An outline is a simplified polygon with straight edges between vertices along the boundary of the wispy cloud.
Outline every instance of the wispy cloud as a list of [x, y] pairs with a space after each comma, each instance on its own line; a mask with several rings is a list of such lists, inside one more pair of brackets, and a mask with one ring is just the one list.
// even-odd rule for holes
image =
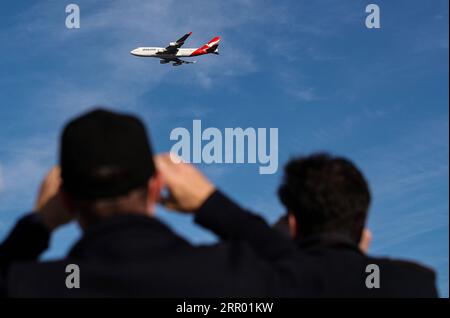
[[[368, 176], [373, 191], [374, 203], [371, 210], [370, 223], [374, 233], [374, 252], [384, 254], [388, 251], [395, 251], [399, 254], [408, 256], [412, 248], [405, 248], [412, 242], [419, 242], [429, 239], [438, 233], [448, 233], [448, 210], [449, 206], [448, 197], [448, 178], [449, 174], [448, 159], [448, 121], [440, 119], [420, 123], [415, 129], [393, 141], [388, 142], [384, 145], [363, 151], [360, 158], [368, 168]], [[448, 257], [448, 245], [443, 244], [432, 247], [435, 252]], [[431, 262], [433, 258], [425, 257], [427, 250], [421, 250], [422, 258]]]
[[0, 194], [0, 212], [12, 213], [13, 212], [23, 212], [30, 209], [33, 201], [37, 192], [38, 186], [46, 172], [56, 161], [55, 144], [57, 139], [55, 135], [47, 138], [32, 137], [23, 139], [9, 140], [3, 137], [0, 141], [2, 148], [0, 148], [0, 154], [2, 159], [1, 168], [1, 175], [0, 179], [3, 190]]
[[317, 94], [316, 89], [309, 84], [310, 78], [303, 74], [302, 73], [300, 65], [295, 71], [291, 70], [283, 69], [278, 70], [277, 76], [282, 84], [283, 89], [286, 94], [293, 98], [296, 102], [303, 103], [308, 103], [313, 101], [317, 101], [323, 98]]
[[314, 101], [319, 99], [317, 95], [314, 93], [314, 89], [313, 88], [309, 88], [307, 87], [308, 88], [303, 88], [293, 89], [289, 91], [292, 96], [297, 99], [301, 101], [309, 102]]
[[371, 107], [368, 105], [361, 105], [358, 109], [352, 109], [352, 113], [340, 113], [336, 120], [330, 120], [328, 125], [319, 125], [312, 130], [311, 135], [315, 144], [319, 145], [323, 148], [328, 148], [332, 145], [340, 141], [345, 140], [348, 138], [357, 138], [359, 132], [363, 129], [375, 124], [382, 124], [385, 119], [400, 109], [400, 108], [394, 105], [388, 108], [379, 107], [379, 104], [375, 107]]

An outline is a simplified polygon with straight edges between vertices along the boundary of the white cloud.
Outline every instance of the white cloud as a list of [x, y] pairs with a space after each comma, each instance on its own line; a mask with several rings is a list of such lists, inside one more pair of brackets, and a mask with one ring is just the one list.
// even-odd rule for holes
[[295, 98], [301, 101], [309, 102], [317, 100], [318, 98], [314, 92], [314, 89], [312, 88], [301, 88], [294, 90], [295, 89], [290, 90], [291, 95]]
[[54, 151], [56, 140], [55, 136], [48, 136], [47, 138], [43, 137], [42, 138], [34, 137], [22, 139], [10, 140], [6, 139], [1, 141], [4, 146], [0, 151], [8, 154], [7, 159], [3, 159], [0, 169], [0, 187], [2, 190], [0, 194], [0, 211], [11, 213], [14, 212], [22, 212], [30, 209], [35, 198], [40, 183], [45, 175], [46, 171], [50, 169], [52, 165], [56, 161]]
[[301, 70], [297, 69], [295, 71], [289, 70], [284, 69], [277, 74], [283, 84], [283, 88], [286, 94], [290, 96], [295, 100], [299, 102], [307, 103], [319, 100], [323, 98], [317, 94], [316, 89], [308, 84], [307, 83], [309, 79], [301, 73]]

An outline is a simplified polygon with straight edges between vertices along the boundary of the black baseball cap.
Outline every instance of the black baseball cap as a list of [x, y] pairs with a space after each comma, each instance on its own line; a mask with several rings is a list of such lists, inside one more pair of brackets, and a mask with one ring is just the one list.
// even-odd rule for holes
[[64, 128], [61, 139], [60, 158], [61, 173], [63, 184], [63, 189], [75, 197], [81, 199], [98, 199], [115, 197], [126, 194], [132, 190], [145, 185], [155, 173], [155, 168], [151, 146], [144, 126], [140, 119], [134, 116], [114, 112], [98, 108], [70, 121]]

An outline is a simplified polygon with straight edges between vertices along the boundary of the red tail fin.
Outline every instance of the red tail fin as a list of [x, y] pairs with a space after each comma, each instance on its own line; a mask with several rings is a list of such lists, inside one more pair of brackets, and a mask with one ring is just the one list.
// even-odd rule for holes
[[220, 37], [218, 36], [216, 37], [215, 37], [206, 44], [207, 45], [210, 47], [217, 44], [218, 45], [220, 41]]
[[206, 44], [194, 51], [191, 55], [192, 56], [201, 55], [211, 53], [217, 53], [218, 49], [218, 46], [220, 41], [220, 37], [216, 36], [218, 37], [215, 37]]

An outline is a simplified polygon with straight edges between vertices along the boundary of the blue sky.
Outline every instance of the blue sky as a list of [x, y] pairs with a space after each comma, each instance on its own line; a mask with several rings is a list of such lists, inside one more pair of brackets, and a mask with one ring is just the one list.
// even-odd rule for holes
[[[170, 131], [176, 127], [192, 127], [192, 119], [201, 119], [204, 127], [255, 127], [279, 129], [279, 160], [281, 165], [294, 155], [324, 150], [349, 157], [364, 171], [370, 183], [373, 195], [369, 225], [375, 235], [371, 253], [416, 260], [437, 270], [440, 295], [448, 297], [449, 220], [448, 59], [448, 0], [420, 1], [263, 1], [170, 1], [75, 1], [81, 8], [81, 29], [73, 30], [65, 29], [65, 1], [17, 1], [0, 4], [0, 59], [0, 238], [5, 236], [17, 218], [31, 209], [39, 182], [51, 166], [57, 162], [58, 140], [61, 128], [68, 119], [94, 105], [104, 105], [138, 114], [149, 126], [156, 151], [168, 151], [174, 142], [169, 140]], [[251, 164], [225, 165], [201, 165], [202, 170], [222, 189], [242, 204], [255, 210], [272, 222], [284, 212], [275, 195], [282, 173], [281, 167], [275, 175], [259, 175], [257, 167]], [[198, 57], [198, 63], [175, 68], [152, 59], [137, 59], [128, 52], [138, 46], [164, 45], [189, 31], [194, 32], [186, 46], [198, 47], [216, 35], [222, 35], [221, 56]], [[190, 218], [159, 210], [159, 215], [177, 231], [196, 243], [213, 242], [214, 236], [193, 225]], [[57, 231], [46, 259], [63, 256], [80, 234], [75, 224]], [[375, 3], [381, 7], [381, 30], [365, 29], [365, 5]]]

